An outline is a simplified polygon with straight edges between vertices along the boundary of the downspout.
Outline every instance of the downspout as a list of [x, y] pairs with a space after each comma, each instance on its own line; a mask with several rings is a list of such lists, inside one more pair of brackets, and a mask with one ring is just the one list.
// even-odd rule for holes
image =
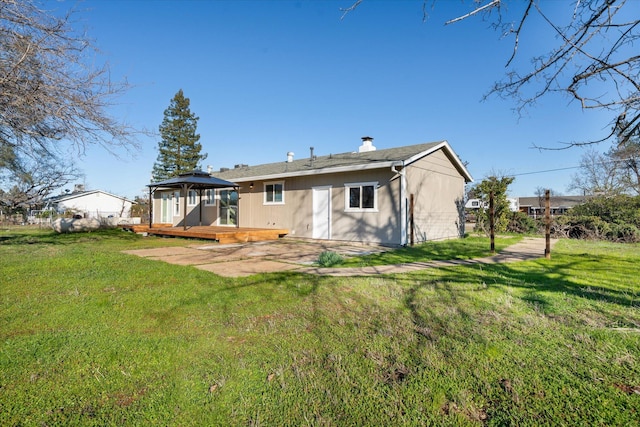
[[[400, 214], [400, 243], [403, 247], [407, 245], [407, 217], [406, 194], [406, 181], [405, 168], [404, 161], [398, 163], [391, 166], [391, 171], [396, 174], [400, 175], [400, 201], [401, 205]], [[401, 169], [399, 171], [395, 168], [400, 165]]]

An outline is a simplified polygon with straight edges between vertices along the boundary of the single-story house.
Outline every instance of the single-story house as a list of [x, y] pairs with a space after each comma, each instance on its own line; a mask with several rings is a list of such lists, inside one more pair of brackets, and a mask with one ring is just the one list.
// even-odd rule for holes
[[[552, 195], [550, 198], [550, 210], [551, 216], [563, 215], [571, 208], [578, 205], [583, 204], [593, 196], [558, 196]], [[524, 213], [533, 218], [544, 216], [545, 212], [546, 201], [544, 196], [539, 197], [519, 197], [519, 210]]]
[[130, 218], [131, 212], [131, 208], [134, 202], [124, 197], [119, 196], [100, 190], [85, 190], [83, 185], [76, 185], [73, 191], [46, 199], [44, 205], [44, 210], [55, 210], [59, 215], [68, 212], [87, 218]]
[[241, 164], [232, 169], [222, 168], [211, 175], [235, 183], [236, 188], [206, 190], [201, 198], [195, 190], [188, 191], [186, 203], [180, 198], [185, 196], [174, 189], [158, 190], [153, 193], [153, 223], [183, 224], [185, 206], [188, 225], [199, 225], [191, 222], [196, 220], [205, 225], [287, 229], [290, 236], [306, 238], [338, 240], [403, 245], [410, 243], [459, 237], [464, 233], [464, 204], [465, 184], [473, 180], [467, 169], [446, 141], [376, 150], [370, 137], [365, 137], [358, 151], [318, 156], [313, 155], [313, 147], [308, 158], [294, 160], [294, 153], [287, 153], [287, 158], [281, 162], [250, 166]]

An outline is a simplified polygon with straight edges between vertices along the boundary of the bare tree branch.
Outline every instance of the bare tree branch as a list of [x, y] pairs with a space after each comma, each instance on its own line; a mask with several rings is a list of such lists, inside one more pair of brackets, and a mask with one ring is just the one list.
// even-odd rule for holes
[[42, 154], [55, 154], [64, 148], [73, 147], [78, 154], [83, 154], [88, 145], [99, 145], [111, 150], [118, 148], [137, 149], [137, 143], [134, 138], [135, 130], [125, 123], [110, 116], [107, 111], [129, 87], [126, 81], [117, 83], [113, 82], [107, 65], [95, 67], [93, 63], [98, 53], [85, 36], [77, 33], [71, 28], [70, 21], [73, 11], [60, 18], [38, 8], [33, 0], [0, 0], [0, 143], [5, 153], [11, 150], [19, 157], [29, 156], [36, 151]]
[[[444, 23], [451, 24], [496, 10], [498, 14], [491, 18], [493, 28], [514, 37], [512, 52], [506, 63], [507, 68], [513, 67], [522, 41], [523, 27], [537, 14], [556, 36], [559, 43], [546, 53], [533, 57], [530, 65], [524, 73], [517, 68], [508, 69], [504, 78], [496, 82], [484, 98], [495, 95], [516, 100], [515, 110], [519, 115], [536, 104], [539, 99], [551, 94], [564, 94], [579, 102], [584, 110], [606, 110], [613, 117], [607, 125], [612, 130], [605, 135], [565, 144], [560, 149], [609, 141], [615, 138], [618, 143], [623, 143], [633, 136], [640, 126], [640, 57], [637, 53], [640, 40], [640, 16], [635, 9], [638, 0], [575, 0], [572, 8], [567, 11], [567, 18], [555, 14], [553, 19], [542, 9], [548, 5], [537, 0], [511, 3], [511, 10], [501, 7], [505, 3], [500, 0], [474, 0], [473, 10]], [[353, 11], [364, 0], [357, 0], [347, 12]], [[513, 9], [517, 15], [515, 19], [508, 18]], [[621, 120], [626, 124], [622, 129], [616, 126]]]
[[517, 29], [515, 31], [515, 37], [513, 51], [511, 56], [507, 62], [505, 68], [509, 66], [515, 57], [519, 46], [519, 40], [521, 31], [528, 16], [532, 6], [533, 0], [529, 0], [527, 7], [521, 19]]
[[36, 160], [29, 159], [16, 165], [10, 169], [5, 169], [4, 173], [0, 174], [0, 182], [6, 182], [7, 192], [0, 190], [0, 204], [8, 207], [10, 211], [35, 205], [40, 203], [48, 196], [56, 190], [78, 179], [81, 175], [74, 165], [72, 161], [54, 157], [46, 157]]
[[342, 17], [341, 15], [341, 20], [344, 19], [347, 14], [353, 11], [361, 4], [363, 0], [355, 0], [355, 1], [350, 7], [344, 8], [340, 8], [340, 11], [343, 12]]
[[499, 7], [501, 0], [491, 0], [488, 4], [478, 7], [466, 14], [456, 18], [450, 20], [445, 22], [445, 26], [451, 24], [461, 21], [479, 13], [489, 9], [493, 7]]

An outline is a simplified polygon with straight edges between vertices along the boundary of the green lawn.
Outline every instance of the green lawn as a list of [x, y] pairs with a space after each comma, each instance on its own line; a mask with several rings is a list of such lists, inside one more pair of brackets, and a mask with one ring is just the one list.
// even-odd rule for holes
[[[560, 240], [551, 259], [508, 264], [450, 267], [394, 276], [359, 278], [339, 278], [283, 273], [229, 279], [196, 269], [122, 254], [121, 250], [193, 243], [177, 239], [143, 238], [117, 231], [70, 235], [18, 230], [0, 231], [0, 425], [223, 425], [242, 426], [310, 425], [331, 426], [356, 425], [639, 425], [640, 415], [640, 246]], [[442, 252], [450, 245], [464, 258], [464, 241], [443, 243]]]
[[[491, 256], [490, 241], [485, 237], [472, 236], [464, 239], [428, 242], [413, 246], [409, 246], [391, 251], [350, 258], [344, 260], [338, 267], [355, 267], [389, 265], [416, 262], [422, 262], [426, 260], [461, 260]], [[495, 241], [495, 250], [499, 251], [522, 240], [522, 236], [502, 236]]]

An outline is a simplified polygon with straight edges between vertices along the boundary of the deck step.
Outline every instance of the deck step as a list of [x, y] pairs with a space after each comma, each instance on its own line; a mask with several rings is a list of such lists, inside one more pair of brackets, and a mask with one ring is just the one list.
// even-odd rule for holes
[[288, 234], [289, 230], [283, 229], [235, 228], [229, 227], [207, 226], [195, 226], [189, 227], [185, 230], [183, 227], [163, 226], [158, 226], [154, 225], [151, 229], [148, 225], [124, 225], [120, 228], [138, 233], [146, 233], [154, 235], [180, 237], [216, 240], [221, 244], [240, 243], [275, 240]]

